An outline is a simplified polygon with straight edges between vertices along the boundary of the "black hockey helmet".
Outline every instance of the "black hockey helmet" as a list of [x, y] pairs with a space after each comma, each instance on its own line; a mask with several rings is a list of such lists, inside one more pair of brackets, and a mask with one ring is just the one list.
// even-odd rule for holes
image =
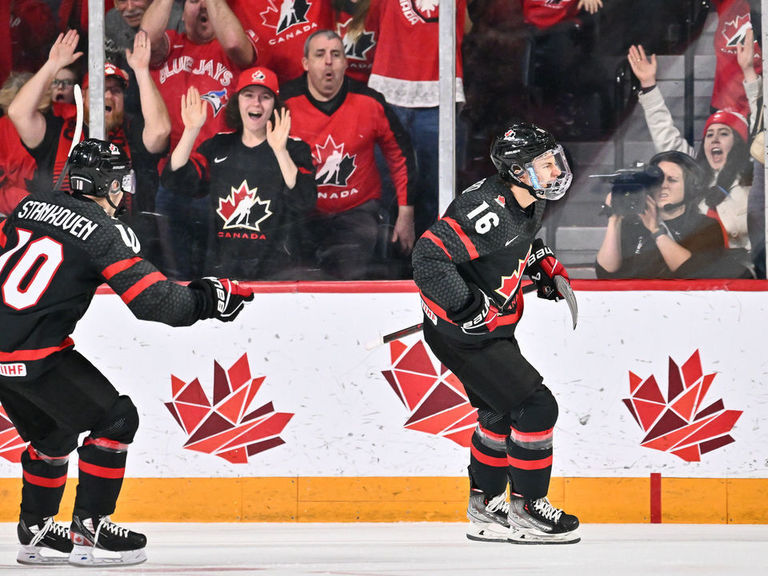
[[73, 149], [69, 159], [69, 169], [68, 173], [71, 193], [81, 195], [89, 195], [99, 197], [107, 197], [111, 193], [124, 192], [133, 193], [135, 181], [130, 159], [125, 152], [116, 144], [97, 139], [85, 139], [76, 145]]
[[[548, 131], [528, 122], [514, 122], [501, 135], [495, 138], [490, 151], [490, 157], [500, 176], [504, 180], [527, 189], [538, 199], [557, 200], [564, 195], [571, 183], [572, 175], [562, 148]], [[534, 167], [534, 161], [544, 158], [550, 154], [560, 173], [554, 181], [547, 184], [540, 184], [538, 175]], [[521, 180], [525, 175], [529, 175], [530, 185]]]

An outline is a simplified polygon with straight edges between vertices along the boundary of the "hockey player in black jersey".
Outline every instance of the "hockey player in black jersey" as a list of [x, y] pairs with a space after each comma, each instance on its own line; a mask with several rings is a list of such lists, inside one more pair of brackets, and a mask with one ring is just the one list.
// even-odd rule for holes
[[[126, 452], [138, 427], [138, 412], [128, 396], [123, 395], [86, 359], [75, 350], [70, 334], [86, 311], [98, 286], [105, 281], [139, 319], [158, 321], [173, 326], [186, 326], [206, 318], [232, 321], [252, 295], [252, 291], [226, 279], [204, 278], [183, 286], [167, 280], [151, 263], [141, 258], [139, 242], [131, 229], [114, 218], [125, 192], [132, 192], [133, 174], [128, 156], [117, 145], [89, 138], [75, 146], [68, 162], [71, 195], [60, 191], [26, 197], [0, 227], [0, 403], [28, 446], [21, 459], [23, 478], [18, 536], [21, 546], [16, 560], [21, 563], [130, 564], [145, 561], [146, 537], [111, 522], [125, 470]], [[79, 476], [71, 527], [54, 522], [66, 483], [69, 454], [77, 447]], [[79, 434], [87, 432], [87, 436], [78, 449]]]
[[[552, 506], [547, 499], [553, 454], [553, 430], [558, 414], [557, 402], [537, 371], [523, 356], [513, 333], [523, 313], [522, 274], [527, 274], [536, 283], [539, 297], [557, 300], [567, 295], [557, 292], [556, 277], [568, 280], [567, 272], [541, 240], [534, 238], [539, 230], [546, 201], [562, 198], [573, 179], [562, 149], [548, 132], [530, 123], [519, 122], [511, 125], [492, 145], [491, 158], [499, 174], [474, 183], [452, 202], [441, 219], [418, 240], [413, 255], [414, 278], [422, 296], [424, 338], [434, 353], [460, 379], [473, 406], [478, 409], [478, 424], [472, 438], [469, 472], [470, 485], [468, 538], [476, 540], [505, 541], [526, 544], [578, 542], [578, 518]], [[512, 497], [507, 500], [507, 483]]]

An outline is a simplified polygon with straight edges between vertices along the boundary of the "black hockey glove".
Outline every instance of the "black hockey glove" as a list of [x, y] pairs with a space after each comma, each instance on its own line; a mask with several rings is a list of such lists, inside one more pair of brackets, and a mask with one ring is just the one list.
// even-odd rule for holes
[[223, 322], [228, 322], [234, 320], [243, 308], [245, 302], [253, 300], [253, 290], [240, 286], [237, 282], [226, 279], [220, 279], [213, 277], [206, 277], [190, 282], [189, 288], [200, 290], [206, 295], [206, 306], [200, 319], [215, 318]]
[[537, 238], [533, 241], [531, 253], [526, 266], [525, 272], [537, 286], [537, 297], [556, 301], [563, 297], [557, 290], [554, 280], [554, 276], [561, 276], [570, 283], [569, 277], [565, 268], [555, 257], [551, 249], [545, 245], [542, 240]]
[[475, 287], [471, 287], [472, 291], [472, 301], [460, 311], [449, 315], [450, 319], [461, 328], [463, 332], [469, 335], [476, 335], [487, 334], [490, 330], [490, 325], [498, 314], [498, 310], [490, 301], [487, 295], [479, 289]]

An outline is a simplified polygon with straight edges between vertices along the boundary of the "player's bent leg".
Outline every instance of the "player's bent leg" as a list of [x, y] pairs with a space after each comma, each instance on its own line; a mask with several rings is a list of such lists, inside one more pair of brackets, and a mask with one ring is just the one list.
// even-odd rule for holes
[[16, 561], [22, 564], [65, 564], [73, 547], [68, 526], [54, 522], [54, 516], [58, 511], [67, 476], [68, 455], [58, 456], [51, 456], [35, 448], [32, 442], [21, 456], [23, 474], [21, 511], [17, 531], [20, 547]]
[[469, 472], [470, 484], [470, 493], [467, 511], [467, 516], [470, 522], [467, 532], [468, 540], [506, 542], [509, 529], [507, 518], [509, 507], [507, 495], [507, 485], [508, 481], [506, 451], [506, 432], [509, 426], [509, 419], [504, 415], [487, 410], [478, 409], [478, 423], [472, 438]]
[[144, 535], [131, 531], [112, 522], [109, 517], [114, 511], [123, 480], [128, 446], [132, 442], [138, 426], [139, 420], [136, 408], [127, 396], [119, 396], [103, 420], [97, 425], [78, 450], [79, 456], [79, 480], [70, 532], [74, 546], [69, 558], [70, 563], [79, 565], [136, 564], [146, 560], [145, 547], [147, 539]]
[[558, 415], [557, 403], [550, 391], [542, 384], [537, 387], [533, 394], [511, 413], [510, 435], [507, 444], [507, 452], [511, 475], [517, 492], [511, 499], [508, 520], [510, 527], [509, 538], [511, 542], [523, 544], [555, 544], [579, 542], [580, 538], [575, 532], [579, 525], [578, 518], [552, 506], [547, 498], [552, 465], [553, 445], [553, 431]]

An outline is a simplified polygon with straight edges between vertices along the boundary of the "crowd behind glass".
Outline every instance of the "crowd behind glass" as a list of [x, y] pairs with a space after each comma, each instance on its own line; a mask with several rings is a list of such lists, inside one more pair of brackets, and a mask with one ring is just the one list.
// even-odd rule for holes
[[[105, 137], [129, 150], [139, 187], [120, 215], [135, 231], [147, 256], [169, 277], [184, 280], [205, 274], [252, 280], [342, 280], [411, 278], [410, 254], [415, 241], [438, 218], [439, 2], [434, 0], [105, 0]], [[557, 250], [556, 228], [580, 225], [579, 209], [599, 213], [604, 232], [581, 276], [607, 278], [765, 278], [764, 155], [759, 1], [731, 0], [638, 3], [627, 0], [456, 0], [457, 66], [456, 147], [457, 191], [495, 173], [487, 151], [498, 131], [512, 119], [532, 121], [551, 131], [566, 148], [612, 142], [634, 109], [641, 110], [654, 151], [639, 166], [615, 165], [599, 182], [577, 179], [569, 195], [591, 201], [563, 203], [545, 217], [549, 244]], [[76, 124], [74, 86], [83, 86], [88, 117], [87, 4], [80, 0], [11, 0], [0, 67], [0, 214], [7, 213], [29, 192], [69, 184], [60, 177]], [[681, 56], [699, 41], [712, 43], [711, 97], [695, 131], [688, 129], [694, 119], [658, 86], [659, 56]], [[713, 38], [700, 36], [707, 16], [718, 19]], [[626, 90], [617, 90], [617, 70], [626, 72]], [[570, 159], [578, 177], [580, 158]]]

